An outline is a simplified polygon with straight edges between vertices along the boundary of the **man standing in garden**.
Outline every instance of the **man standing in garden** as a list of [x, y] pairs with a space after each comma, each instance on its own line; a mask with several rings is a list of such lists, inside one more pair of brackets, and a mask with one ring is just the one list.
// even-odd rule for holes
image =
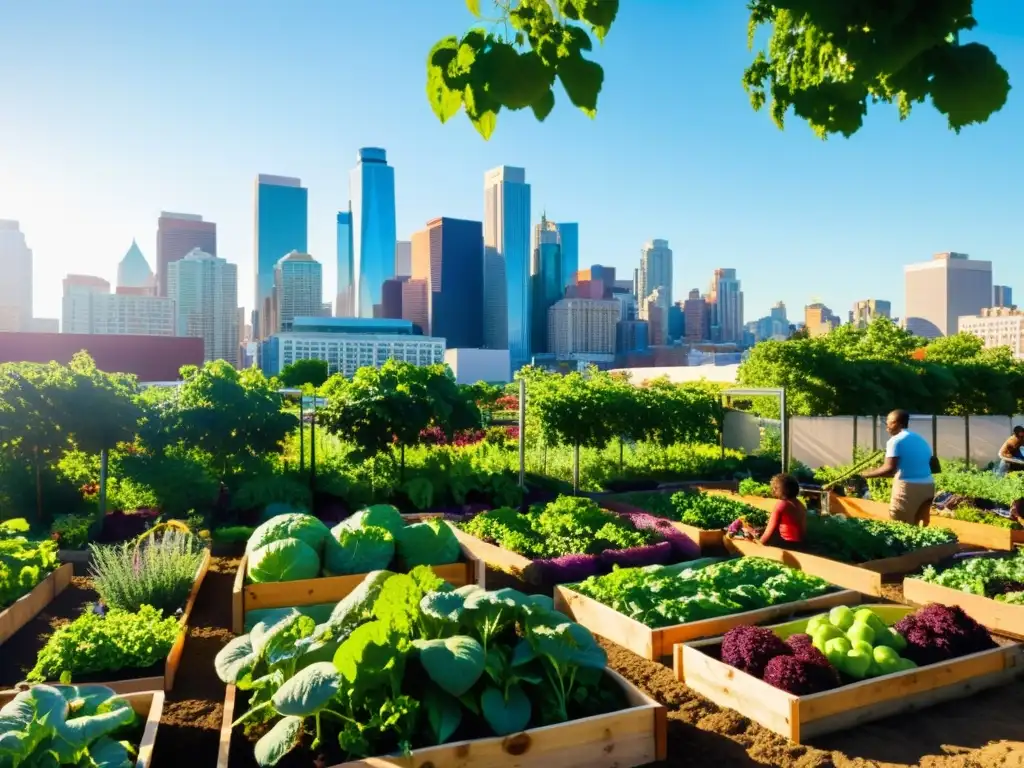
[[1013, 434], [1007, 439], [999, 450], [998, 461], [995, 471], [996, 475], [1003, 476], [1010, 472], [1019, 471], [1024, 471], [1024, 456], [1022, 456], [1022, 448], [1024, 448], [1024, 426], [1017, 425], [1013, 427]]
[[930, 511], [935, 492], [933, 472], [936, 464], [931, 447], [923, 437], [908, 430], [910, 414], [904, 410], [894, 410], [886, 417], [886, 429], [891, 436], [886, 445], [885, 460], [881, 467], [861, 473], [862, 478], [894, 477], [889, 514], [892, 519], [915, 525], [928, 525], [930, 521]]

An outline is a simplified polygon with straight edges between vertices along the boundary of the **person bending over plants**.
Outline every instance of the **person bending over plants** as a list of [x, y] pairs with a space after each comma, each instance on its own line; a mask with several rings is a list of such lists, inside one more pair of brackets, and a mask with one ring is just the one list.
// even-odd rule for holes
[[[796, 478], [788, 474], [777, 474], [770, 481], [771, 495], [778, 500], [763, 530], [759, 530], [750, 525], [742, 518], [737, 522], [745, 537], [759, 541], [761, 545], [795, 549], [801, 548], [806, 534], [807, 512], [806, 508], [799, 498], [800, 487]], [[730, 526], [730, 533], [736, 533], [734, 529]]]

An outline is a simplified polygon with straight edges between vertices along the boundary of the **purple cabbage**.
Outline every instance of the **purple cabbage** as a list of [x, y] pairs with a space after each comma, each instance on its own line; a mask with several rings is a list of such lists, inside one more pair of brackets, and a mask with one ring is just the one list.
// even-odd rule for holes
[[763, 678], [766, 683], [797, 696], [814, 694], [836, 687], [839, 681], [835, 670], [828, 666], [824, 667], [818, 664], [797, 656], [779, 655], [766, 662]]
[[615, 565], [622, 567], [640, 567], [657, 564], [661, 565], [671, 563], [675, 559], [672, 545], [668, 540], [654, 544], [617, 550], [604, 550], [599, 557], [606, 570], [610, 570]]
[[941, 662], [974, 653], [995, 648], [996, 644], [987, 630], [970, 617], [958, 606], [949, 606], [933, 603], [926, 606], [900, 620], [893, 628], [907, 640], [907, 648], [900, 654], [921, 666]]
[[635, 511], [633, 512], [616, 512], [619, 516], [626, 519], [636, 530], [648, 530], [654, 532], [671, 545], [675, 560], [686, 560], [695, 559], [700, 556], [700, 546], [689, 537], [677, 529], [671, 521], [642, 512]]
[[773, 632], [768, 628], [745, 625], [731, 629], [724, 635], [721, 646], [721, 660], [725, 663], [758, 678], [762, 678], [767, 664], [774, 658], [781, 655], [792, 656], [793, 649], [785, 643]]
[[530, 572], [529, 581], [541, 584], [557, 584], [577, 582], [598, 574], [601, 570], [601, 559], [598, 555], [580, 554], [570, 554], [550, 559], [541, 559], [533, 560]]

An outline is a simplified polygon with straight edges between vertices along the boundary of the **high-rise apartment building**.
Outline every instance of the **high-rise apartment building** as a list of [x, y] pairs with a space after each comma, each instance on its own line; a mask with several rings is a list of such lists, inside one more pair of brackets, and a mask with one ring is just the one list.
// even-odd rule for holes
[[912, 333], [925, 338], [945, 336], [956, 332], [959, 317], [979, 314], [981, 309], [991, 306], [993, 297], [992, 262], [971, 260], [967, 254], [948, 252], [937, 254], [928, 262], [912, 264], [905, 267], [905, 328]]
[[411, 278], [402, 282], [401, 293], [401, 318], [410, 322], [417, 326], [424, 335], [430, 336], [430, 322], [428, 292], [427, 280]]
[[993, 285], [993, 300], [992, 307], [1013, 307], [1012, 290], [1010, 286], [1000, 285]]
[[355, 317], [354, 282], [354, 270], [352, 232], [352, 215], [350, 211], [342, 211], [337, 213], [336, 222], [336, 256], [337, 284], [335, 306], [335, 316], [340, 317]]
[[155, 283], [154, 274], [137, 243], [133, 238], [131, 246], [119, 263], [117, 277], [117, 287], [155, 291]]
[[649, 340], [651, 345], [660, 346], [669, 343], [668, 330], [669, 306], [667, 296], [667, 291], [660, 285], [652, 291], [640, 305], [640, 319], [647, 321], [649, 328]]
[[619, 322], [619, 307], [617, 302], [610, 300], [576, 299], [560, 299], [548, 311], [548, 327], [549, 351], [558, 359], [565, 359], [575, 355], [614, 355], [616, 347], [617, 326]]
[[533, 318], [531, 325], [531, 354], [538, 354], [550, 351], [548, 335], [548, 312], [551, 307], [565, 296], [567, 282], [564, 277], [569, 274], [563, 266], [559, 226], [542, 215], [541, 221], [535, 228], [530, 274]]
[[665, 239], [655, 239], [645, 244], [641, 253], [640, 267], [637, 276], [637, 295], [638, 301], [642, 302], [656, 289], [660, 287], [665, 288], [662, 294], [666, 307], [672, 305], [673, 261], [673, 253]]
[[411, 278], [407, 276], [396, 276], [396, 277], [385, 281], [382, 291], [382, 305], [381, 318], [390, 319], [402, 319], [403, 315], [403, 303], [402, 298], [403, 284]]
[[873, 299], [867, 299], [855, 302], [851, 314], [851, 324], [858, 328], [864, 328], [877, 318], [882, 317], [891, 319], [891, 304], [889, 301]]
[[354, 317], [371, 318], [380, 313], [384, 281], [395, 277], [396, 240], [395, 184], [394, 169], [388, 165], [386, 150], [368, 147], [359, 150], [357, 164], [350, 174], [350, 201], [352, 216], [353, 278], [355, 289]]
[[790, 337], [789, 324], [785, 304], [779, 301], [771, 309], [769, 315], [761, 318], [754, 323], [754, 340], [757, 342], [765, 340], [786, 340]]
[[841, 324], [840, 319], [834, 314], [830, 308], [819, 302], [805, 306], [804, 326], [809, 337], [817, 337], [826, 335]]
[[1008, 307], [983, 308], [977, 315], [959, 317], [957, 329], [961, 333], [969, 333], [981, 338], [986, 348], [1005, 346], [1010, 348], [1015, 358], [1024, 359], [1024, 312]]
[[491, 349], [509, 349], [512, 370], [517, 370], [530, 360], [531, 322], [532, 299], [529, 280], [531, 191], [523, 168], [501, 166], [484, 173], [484, 346]]
[[[255, 243], [254, 266], [255, 280], [253, 333], [257, 340], [271, 335], [275, 330], [273, 323], [273, 302], [275, 269], [278, 261], [291, 252], [306, 253], [308, 249], [308, 191], [297, 178], [261, 174], [257, 177], [255, 191]], [[201, 249], [204, 254], [215, 255]]]
[[448, 348], [480, 348], [483, 343], [483, 230], [482, 222], [442, 217], [428, 221], [425, 229], [413, 234], [411, 253], [412, 280], [422, 280], [425, 284], [427, 323], [424, 333], [436, 338], [445, 338]]
[[206, 222], [201, 215], [167, 212], [161, 212], [158, 221], [157, 238], [156, 289], [158, 296], [167, 296], [167, 285], [168, 265], [173, 262], [179, 260], [192, 250], [196, 248], [213, 255], [217, 255], [217, 231], [215, 222]]
[[63, 282], [62, 315], [62, 332], [69, 334], [168, 336], [176, 336], [174, 302], [171, 298], [154, 295], [152, 287], [118, 287], [115, 293], [110, 293], [110, 284], [101, 278], [84, 275], [67, 275]]
[[744, 329], [743, 314], [743, 294], [740, 281], [736, 278], [736, 269], [720, 268], [714, 271], [710, 289], [710, 316], [712, 341], [724, 343], [742, 343]]
[[290, 331], [295, 317], [317, 317], [323, 314], [323, 304], [322, 265], [310, 255], [296, 252], [292, 252], [279, 260], [275, 268], [274, 312], [275, 333]]
[[27, 330], [33, 316], [33, 255], [20, 228], [19, 222], [12, 220], [0, 220], [0, 269], [2, 273], [0, 280], [0, 331], [12, 331]]
[[396, 241], [395, 262], [395, 277], [408, 277], [412, 275], [412, 245], [411, 241], [400, 241]]
[[695, 343], [710, 340], [710, 315], [707, 302], [700, 294], [699, 290], [691, 289], [683, 305], [685, 338], [686, 342]]
[[[239, 323], [237, 292], [237, 267], [221, 258], [195, 249], [183, 258], [168, 265], [168, 295], [174, 301], [177, 335], [203, 338], [204, 344], [204, 360], [209, 361], [222, 359], [238, 365], [240, 352], [238, 345]], [[272, 295], [263, 305], [269, 309], [272, 305]]]
[[559, 223], [555, 225], [558, 233], [563, 290], [574, 282], [579, 266], [579, 223]]

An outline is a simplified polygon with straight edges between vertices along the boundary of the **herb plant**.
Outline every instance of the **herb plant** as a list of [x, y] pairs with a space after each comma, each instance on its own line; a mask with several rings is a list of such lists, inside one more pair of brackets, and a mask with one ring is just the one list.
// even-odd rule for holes
[[589, 631], [554, 610], [550, 597], [527, 596], [510, 589], [487, 592], [473, 584], [456, 590], [422, 566], [405, 575], [381, 571], [368, 574], [358, 589], [336, 605], [329, 619], [321, 624], [293, 609], [279, 609], [247, 635], [234, 639], [217, 655], [216, 668], [221, 681], [251, 692], [248, 709], [235, 723], [246, 722], [263, 733], [254, 749], [259, 766], [274, 766], [293, 749], [303, 747], [325, 755], [327, 762], [394, 753], [410, 754], [412, 749], [457, 739], [508, 735], [530, 727], [548, 725], [625, 707], [621, 694], [603, 673], [607, 658]]
[[947, 529], [914, 526], [897, 521], [881, 521], [869, 519], [849, 518], [837, 515], [825, 516], [808, 513], [804, 545], [809, 552], [845, 562], [856, 563], [899, 556], [918, 549], [957, 542], [955, 534]]
[[932, 566], [925, 567], [920, 576], [922, 580], [945, 587], [968, 593], [992, 598], [1013, 604], [1021, 604], [1020, 598], [1013, 596], [1024, 591], [1024, 550], [1018, 550], [1017, 555], [1001, 557], [974, 557], [941, 571]]
[[119, 736], [128, 736], [138, 717], [129, 703], [105, 686], [38, 685], [20, 692], [7, 704], [0, 708], [0, 766], [52, 767], [65, 766], [104, 768], [130, 768], [135, 765], [136, 749], [126, 741], [115, 740]]
[[88, 546], [90, 533], [96, 521], [92, 515], [68, 514], [55, 518], [50, 529], [52, 538], [57, 542], [60, 549], [83, 550]]
[[738, 493], [742, 496], [752, 496], [766, 498], [772, 498], [773, 494], [769, 483], [760, 482], [751, 478], [747, 478], [740, 481], [738, 487]]
[[92, 558], [91, 575], [95, 589], [106, 606], [129, 612], [139, 611], [143, 605], [153, 606], [168, 616], [183, 608], [197, 576], [205, 551], [201, 541], [190, 533], [176, 528], [169, 528], [160, 533], [147, 536], [141, 540], [110, 546], [91, 545]]
[[616, 498], [655, 514], [704, 530], [723, 530], [739, 518], [743, 518], [751, 525], [758, 527], [767, 524], [767, 513], [757, 508], [729, 498], [697, 491], [682, 491], [670, 495], [659, 492], [641, 492], [626, 494]]
[[165, 618], [155, 607], [144, 605], [137, 613], [114, 609], [104, 611], [98, 607], [86, 611], [74, 621], [57, 629], [37, 656], [36, 664], [26, 677], [30, 683], [58, 679], [67, 672], [73, 678], [82, 675], [128, 669], [140, 669], [152, 666], [167, 656], [181, 629], [178, 620], [172, 616]]
[[0, 522], [0, 609], [5, 608], [29, 592], [58, 566], [57, 552], [58, 544], [54, 540], [32, 541], [23, 535], [29, 531], [28, 523], [23, 518]]
[[952, 515], [955, 519], [967, 522], [984, 524], [1014, 530], [1020, 530], [1022, 526], [1017, 522], [1008, 517], [1004, 517], [995, 513], [969, 506], [961, 506], [956, 508], [952, 511]]
[[571, 586], [573, 590], [592, 598], [652, 628], [657, 628], [718, 617], [819, 596], [834, 588], [826, 581], [763, 558], [744, 557], [722, 562], [707, 561], [669, 566], [617, 569], [608, 575], [593, 577]]

